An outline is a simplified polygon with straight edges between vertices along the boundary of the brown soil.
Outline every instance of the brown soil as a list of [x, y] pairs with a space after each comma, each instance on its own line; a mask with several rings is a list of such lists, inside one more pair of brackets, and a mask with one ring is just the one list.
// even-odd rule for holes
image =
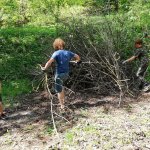
[[[6, 149], [9, 150], [32, 150], [39, 149], [37, 150], [62, 149], [66, 149], [71, 150], [78, 149], [124, 149], [128, 150], [133, 149], [150, 149], [150, 104], [149, 106], [150, 98], [150, 94], [148, 93], [141, 96], [137, 99], [126, 98], [122, 100], [121, 106], [118, 109], [119, 98], [112, 96], [107, 96], [107, 97], [91, 95], [92, 94], [86, 95], [79, 93], [68, 95], [66, 102], [66, 111], [64, 112], [60, 111], [57, 99], [54, 94], [53, 101], [53, 110], [54, 120], [52, 120], [51, 109], [51, 101], [47, 98], [47, 94], [43, 92], [38, 93], [34, 93], [16, 98], [19, 103], [15, 103], [13, 108], [5, 108], [8, 116], [8, 120], [0, 120], [0, 150]], [[57, 131], [54, 130], [54, 123], [56, 126]]]

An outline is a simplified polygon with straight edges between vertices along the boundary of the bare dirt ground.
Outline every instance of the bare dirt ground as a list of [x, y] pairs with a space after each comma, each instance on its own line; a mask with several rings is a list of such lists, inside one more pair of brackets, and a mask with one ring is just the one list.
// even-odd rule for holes
[[57, 133], [53, 129], [53, 123], [51, 117], [51, 107], [50, 100], [46, 98], [44, 94], [38, 93], [34, 93], [32, 94], [23, 96], [18, 98], [21, 103], [16, 103], [13, 108], [7, 108], [6, 111], [9, 116], [8, 120], [0, 120], [0, 150], [56, 150], [60, 149], [71, 150], [78, 150], [82, 149], [87, 150], [96, 150], [94, 149], [103, 150], [149, 150], [150, 148], [150, 93], [143, 95], [137, 99], [126, 98], [119, 109], [118, 106], [118, 98], [112, 96], [108, 97], [86, 95], [77, 93], [76, 97], [70, 95], [67, 99], [67, 103], [68, 107], [65, 114], [59, 111], [56, 98], [54, 98], [53, 111], [55, 124], [57, 129]]

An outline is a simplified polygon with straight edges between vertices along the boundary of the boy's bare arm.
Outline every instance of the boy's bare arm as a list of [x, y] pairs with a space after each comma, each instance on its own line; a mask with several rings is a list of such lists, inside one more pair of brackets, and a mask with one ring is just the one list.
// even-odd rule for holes
[[42, 70], [47, 70], [55, 60], [52, 58], [50, 59], [49, 59], [47, 63], [46, 63], [44, 67], [42, 67]]
[[133, 56], [123, 62], [123, 64], [128, 63], [126, 62], [130, 62], [136, 59], [138, 57], [135, 56]]
[[136, 56], [133, 56], [125, 61], [130, 62], [136, 59]]

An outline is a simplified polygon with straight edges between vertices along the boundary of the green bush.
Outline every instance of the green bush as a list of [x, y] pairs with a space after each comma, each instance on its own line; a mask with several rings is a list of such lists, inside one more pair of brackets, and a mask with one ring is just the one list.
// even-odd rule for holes
[[1, 48], [0, 57], [0, 77], [3, 79], [10, 79], [18, 79], [23, 77], [27, 77], [28, 75], [27, 73], [29, 69], [39, 63], [42, 63], [45, 58], [45, 53], [50, 53], [52, 49], [53, 50], [51, 46], [55, 36], [55, 28], [41, 28], [43, 27], [35, 28], [31, 27], [28, 27], [24, 28], [15, 28], [1, 29], [0, 32], [0, 50]]
[[6, 105], [15, 106], [13, 105], [17, 102], [15, 97], [21, 95], [21, 94], [30, 93], [32, 90], [31, 83], [29, 79], [17, 79], [19, 80], [3, 81], [2, 88], [3, 103]]
[[14, 97], [18, 95], [26, 93], [31, 92], [32, 88], [31, 90], [30, 81], [31, 80], [25, 79], [19, 79], [21, 80], [6, 81], [3, 82], [2, 87], [2, 93], [4, 97]]

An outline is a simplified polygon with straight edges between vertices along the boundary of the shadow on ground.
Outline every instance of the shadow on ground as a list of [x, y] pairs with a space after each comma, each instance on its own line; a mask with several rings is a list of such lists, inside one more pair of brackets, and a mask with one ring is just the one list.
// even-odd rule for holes
[[[48, 126], [53, 129], [53, 122], [51, 112], [53, 112], [53, 116], [54, 118], [55, 124], [58, 128], [58, 131], [62, 132], [68, 128], [73, 127], [77, 122], [78, 118], [85, 117], [87, 117], [79, 113], [76, 113], [76, 110], [80, 110], [82, 108], [87, 109], [91, 107], [95, 107], [102, 106], [108, 111], [109, 107], [106, 106], [110, 105], [114, 107], [118, 106], [118, 98], [113, 96], [101, 97], [103, 96], [94, 96], [94, 98], [93, 99], [91, 95], [86, 95], [86, 96], [80, 93], [77, 93], [75, 97], [75, 95], [69, 97], [69, 99], [67, 96], [67, 105], [65, 113], [61, 111], [60, 112], [57, 98], [54, 94], [53, 101], [53, 110], [51, 110], [51, 103], [49, 99], [47, 97], [47, 93], [43, 92], [38, 92], [40, 93], [33, 93], [29, 95], [22, 96], [18, 98], [19, 104], [18, 104], [12, 108], [7, 108], [6, 111], [8, 116], [8, 120], [0, 120], [0, 136], [13, 129], [17, 129], [21, 130], [30, 125], [34, 126], [35, 125], [39, 125], [39, 127], [42, 123], [44, 126]], [[127, 99], [122, 103], [122, 107], [126, 106], [130, 103], [140, 100], [140, 98], [135, 100]], [[63, 127], [61, 126], [65, 126], [64, 128], [60, 128], [58, 127]]]

